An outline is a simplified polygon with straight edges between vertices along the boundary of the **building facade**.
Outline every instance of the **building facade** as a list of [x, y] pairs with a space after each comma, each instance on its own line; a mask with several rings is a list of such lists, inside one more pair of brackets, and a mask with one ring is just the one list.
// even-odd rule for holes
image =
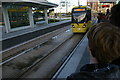
[[94, 11], [94, 12], [101, 13], [105, 13], [108, 8], [110, 10], [113, 5], [116, 4], [117, 0], [88, 0], [87, 3], [87, 5], [91, 7]]

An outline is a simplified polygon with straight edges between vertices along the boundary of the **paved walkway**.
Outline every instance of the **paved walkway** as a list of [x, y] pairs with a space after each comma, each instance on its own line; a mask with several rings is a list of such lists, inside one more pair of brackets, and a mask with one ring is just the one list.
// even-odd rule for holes
[[88, 40], [86, 34], [84, 37], [75, 50], [74, 50], [72, 55], [68, 57], [70, 58], [67, 60], [66, 61], [58, 71], [53, 78], [68, 78], [66, 77], [73, 73], [75, 72], [79, 72], [81, 67], [84, 65], [89, 63], [89, 56], [90, 58], [87, 46], [88, 44]]

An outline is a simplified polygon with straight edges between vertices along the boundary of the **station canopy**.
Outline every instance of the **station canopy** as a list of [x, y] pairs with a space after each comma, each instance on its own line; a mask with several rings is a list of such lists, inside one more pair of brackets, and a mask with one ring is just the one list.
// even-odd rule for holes
[[3, 5], [6, 6], [13, 5], [18, 6], [16, 5], [23, 6], [28, 6], [33, 7], [37, 7], [41, 9], [43, 9], [47, 8], [48, 10], [48, 8], [57, 7], [59, 5], [46, 1], [48, 0], [1, 0], [2, 4], [3, 7]]
[[88, 0], [88, 2], [116, 2], [116, 0]]

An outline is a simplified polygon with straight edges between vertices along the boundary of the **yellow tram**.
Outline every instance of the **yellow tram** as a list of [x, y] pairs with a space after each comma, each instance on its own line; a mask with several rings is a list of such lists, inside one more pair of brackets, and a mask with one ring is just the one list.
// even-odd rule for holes
[[72, 27], [72, 32], [77, 33], [84, 33], [88, 30], [92, 23], [91, 18], [91, 8], [87, 6], [78, 6], [73, 8], [71, 13], [72, 15], [72, 25], [71, 23]]

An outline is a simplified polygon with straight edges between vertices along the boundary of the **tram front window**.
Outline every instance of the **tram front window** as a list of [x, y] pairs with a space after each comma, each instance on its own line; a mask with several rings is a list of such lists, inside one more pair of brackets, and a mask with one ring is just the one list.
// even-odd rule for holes
[[80, 13], [73, 13], [73, 23], [82, 23], [83, 22], [86, 15], [86, 12], [82, 12]]

